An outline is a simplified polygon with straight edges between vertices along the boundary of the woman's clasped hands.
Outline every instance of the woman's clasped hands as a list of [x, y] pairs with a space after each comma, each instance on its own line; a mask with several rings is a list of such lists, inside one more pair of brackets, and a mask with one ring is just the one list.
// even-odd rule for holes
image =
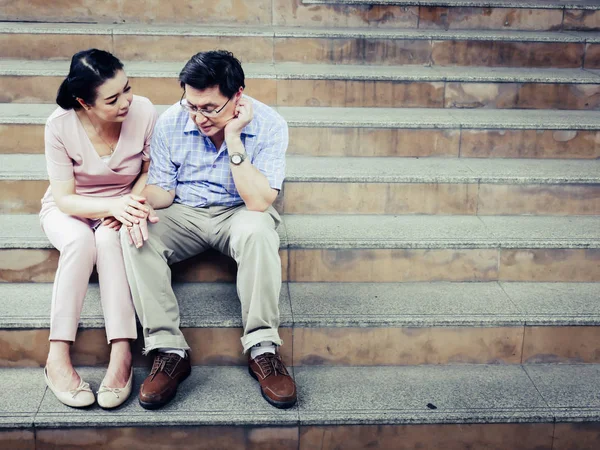
[[109, 211], [111, 216], [125, 226], [129, 227], [140, 222], [140, 219], [146, 219], [149, 212], [149, 207], [145, 205], [146, 199], [140, 196], [132, 194], [128, 194], [111, 200], [111, 203]]

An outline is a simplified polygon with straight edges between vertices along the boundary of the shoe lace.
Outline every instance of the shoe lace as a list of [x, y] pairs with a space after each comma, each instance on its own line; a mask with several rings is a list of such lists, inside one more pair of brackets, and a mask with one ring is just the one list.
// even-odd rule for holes
[[285, 376], [289, 376], [288, 372], [280, 358], [279, 355], [271, 353], [267, 353], [258, 356], [255, 360], [261, 368], [266, 377], [272, 374], [276, 377], [278, 373]]
[[92, 392], [89, 383], [85, 382], [81, 382], [79, 386], [75, 389], [69, 391], [69, 392], [72, 396], [72, 398], [74, 398], [81, 392]]
[[166, 354], [158, 354], [155, 358], [153, 364], [150, 375], [152, 381], [159, 372], [163, 371], [170, 376], [171, 376], [180, 358], [176, 355]]

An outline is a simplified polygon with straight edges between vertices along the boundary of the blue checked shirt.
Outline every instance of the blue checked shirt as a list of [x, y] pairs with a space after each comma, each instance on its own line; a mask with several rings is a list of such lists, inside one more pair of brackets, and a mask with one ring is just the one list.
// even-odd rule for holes
[[[243, 201], [235, 186], [229, 164], [229, 158], [225, 141], [220, 149], [216, 148], [210, 139], [200, 132], [188, 113], [177, 103], [169, 108], [159, 117], [154, 130], [151, 146], [151, 161], [147, 184], [156, 185], [167, 191], [175, 190], [174, 202], [194, 207], [203, 207], [216, 205], [225, 206], [240, 205]], [[284, 119], [272, 108], [252, 98], [244, 96], [252, 101], [254, 113], [252, 121], [242, 130], [241, 138], [250, 161], [268, 180], [271, 187], [280, 190], [285, 176], [285, 154], [288, 144], [288, 127]]]

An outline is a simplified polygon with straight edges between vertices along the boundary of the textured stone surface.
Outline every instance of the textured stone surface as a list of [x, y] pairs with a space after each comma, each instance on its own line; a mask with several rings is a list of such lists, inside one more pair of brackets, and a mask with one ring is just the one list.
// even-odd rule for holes
[[504, 282], [500, 283], [502, 289], [521, 313], [527, 325], [600, 325], [600, 306], [597, 301], [600, 296], [600, 285], [593, 283], [513, 283]]
[[498, 240], [503, 248], [517, 247], [518, 248], [597, 248], [598, 244], [590, 243], [599, 239], [600, 217], [587, 217], [583, 216], [575, 217], [528, 217], [488, 216], [480, 218], [488, 230]]
[[[335, 216], [285, 215], [284, 221], [285, 226], [279, 227], [281, 247], [300, 248], [470, 248], [516, 247], [525, 248], [595, 248], [600, 246], [600, 241], [596, 232], [600, 220], [599, 216], [557, 217], [524, 217], [517, 216], [489, 217], [447, 216], [442, 217], [420, 216], [385, 216], [369, 215]], [[39, 219], [34, 215], [0, 215], [1, 245], [3, 249], [42, 249], [51, 248], [39, 225]]]
[[[203, 328], [218, 327], [233, 327], [237, 328], [242, 326], [240, 306], [234, 283], [175, 283], [174, 290], [179, 302], [182, 327], [199, 327]], [[52, 285], [48, 283], [0, 283], [0, 323], [3, 328], [36, 327], [49, 328], [50, 302], [52, 294]], [[99, 287], [95, 283], [90, 285], [84, 303], [80, 324], [82, 328], [103, 328], [104, 324]], [[280, 308], [281, 326], [289, 326], [292, 322], [291, 308], [287, 284], [281, 289]]]
[[433, 6], [429, 7], [421, 6], [419, 10], [419, 29], [499, 29], [530, 30], [556, 30], [562, 28], [563, 12], [560, 8], [552, 9], [543, 9], [505, 8], [455, 7]]
[[[0, 380], [3, 388], [0, 394], [0, 430], [7, 429], [26, 429], [32, 427], [34, 418], [46, 389], [42, 371], [37, 368], [34, 373], [31, 369], [12, 368], [10, 369], [0, 369]], [[0, 437], [0, 444], [3, 442]]]
[[583, 420], [588, 421], [593, 420], [597, 422], [600, 418], [600, 401], [597, 395], [597, 387], [600, 380], [600, 367], [596, 365], [526, 365], [524, 368], [542, 396], [556, 416], [558, 422], [567, 421], [579, 422]]
[[513, 327], [485, 328], [452, 327], [398, 328], [393, 327], [375, 328], [295, 328], [294, 333], [294, 366], [311, 365], [359, 366], [443, 364], [467, 363], [472, 364], [517, 364], [521, 362], [521, 352], [523, 340], [523, 328], [518, 326]]
[[565, 217], [522, 217], [518, 216], [484, 217], [480, 218], [460, 216], [433, 217], [429, 216], [377, 216], [373, 215], [355, 216], [307, 216], [290, 215], [285, 217], [290, 248], [473, 248], [491, 248], [499, 246], [506, 248], [597, 248], [600, 244], [597, 232], [600, 218], [595, 216]]
[[587, 69], [600, 69], [600, 44], [590, 44], [592, 43], [586, 45], [585, 63], [584, 66]]
[[[437, 283], [289, 283], [295, 325], [305, 327], [339, 327], [352, 326], [356, 327], [375, 326], [433, 326], [462, 325], [466, 326], [507, 325], [523, 325], [519, 310], [496, 283], [455, 283], [439, 282]], [[550, 315], [552, 310], [550, 306], [545, 311]], [[577, 292], [576, 287], [572, 287], [573, 292]]]
[[478, 188], [477, 215], [509, 215], [527, 214], [540, 215], [595, 215], [600, 214], [600, 186], [578, 185], [512, 185], [482, 185]]
[[[191, 376], [179, 388], [175, 399], [158, 411], [150, 412], [141, 408], [138, 403], [136, 396], [132, 395], [122, 407], [115, 411], [105, 411], [96, 406], [84, 411], [71, 409], [60, 403], [50, 392], [46, 392], [35, 419], [36, 427], [87, 427], [104, 426], [111, 427], [134, 426], [205, 425], [274, 425], [279, 426], [296, 425], [298, 421], [298, 409], [280, 410], [274, 408], [262, 399], [257, 382], [247, 372], [247, 368], [237, 367], [193, 367]], [[93, 389], [97, 389], [104, 375], [104, 369], [83, 368], [80, 372], [83, 379], [88, 380]], [[138, 392], [141, 383], [147, 374], [146, 369], [136, 369], [134, 392]]]
[[300, 448], [308, 450], [335, 450], [343, 448], [349, 450], [361, 450], [365, 448], [405, 450], [412, 450], [418, 448], [454, 450], [463, 450], [470, 447], [492, 450], [504, 450], [508, 448], [516, 450], [529, 450], [533, 448], [546, 450], [552, 447], [553, 424], [462, 424], [458, 426], [450, 424], [438, 425], [362, 425], [302, 426], [300, 432]]
[[169, 428], [154, 427], [84, 428], [50, 429], [37, 429], [36, 436], [38, 444], [47, 450], [117, 450], [125, 448], [129, 450], [143, 450], [173, 447], [186, 448], [193, 442], [193, 448], [198, 450], [231, 449], [242, 448], [252, 450], [298, 450], [298, 427], [247, 427], [225, 426], [178, 427], [174, 426]]
[[[286, 159], [286, 182], [343, 182], [388, 183], [400, 182], [409, 183], [475, 183], [479, 182], [497, 184], [545, 184], [554, 185], [596, 183], [600, 181], [600, 161], [557, 160], [497, 159], [492, 160], [477, 158], [393, 158], [371, 157], [367, 158], [349, 157], [312, 157], [289, 155]], [[32, 181], [47, 180], [45, 159], [43, 155], [0, 155], [0, 181], [28, 180]]]
[[521, 158], [544, 159], [552, 158], [564, 160], [569, 158], [578, 159], [596, 159], [600, 157], [600, 132], [596, 131], [566, 130], [542, 130], [538, 129], [524, 130], [474, 130], [462, 129], [460, 139], [460, 153], [462, 157], [477, 158]]
[[600, 281], [600, 251], [596, 249], [505, 249], [500, 251], [498, 274], [499, 280], [508, 281], [562, 282], [595, 282]]
[[[310, 389], [299, 390], [300, 416], [302, 425], [364, 424], [375, 423], [382, 424], [460, 422], [466, 423], [497, 422], [544, 422], [552, 418], [552, 413], [521, 366], [475, 366], [390, 367], [372, 368], [295, 368], [296, 380], [300, 386], [310, 386]], [[344, 380], [345, 395], [341, 397], [338, 393], [339, 380]], [[428, 409], [428, 403], [435, 405], [437, 409]]]
[[284, 209], [287, 214], [441, 214], [474, 215], [477, 210], [477, 184], [436, 184], [413, 183], [409, 184], [391, 183], [311, 183], [287, 183], [285, 190], [285, 204]]
[[346, 4], [328, 5], [308, 5], [301, 0], [274, 0], [273, 5], [273, 24], [279, 26], [353, 27], [380, 28], [416, 28], [418, 21], [418, 7], [411, 5], [404, 6], [375, 4], [346, 6]]
[[595, 450], [600, 444], [600, 422], [576, 422], [574, 423], [556, 423], [554, 429], [553, 450]]
[[[571, 8], [595, 10], [600, 8], [596, 0], [494, 0], [379, 0], [380, 4], [391, 4], [404, 5], [408, 4], [412, 5], [417, 4], [423, 6], [473, 7], [493, 7], [516, 8]], [[301, 0], [305, 4], [337, 4], [341, 3], [346, 4], [369, 4], [370, 0]]]
[[369, 249], [343, 250], [290, 250], [289, 280], [300, 282], [378, 282], [443, 281], [490, 281], [498, 279], [498, 251], [494, 249], [463, 250], [395, 249]]
[[[16, 248], [18, 249], [0, 249], [0, 282], [53, 282], [58, 262], [59, 255], [58, 251], [49, 249], [44, 250], [38, 249]], [[210, 250], [202, 254], [172, 266], [173, 282], [235, 282], [237, 267], [234, 260], [216, 251]], [[288, 259], [287, 250], [279, 250], [282, 266], [282, 276], [284, 281], [286, 280]], [[93, 272], [91, 280], [97, 280], [97, 276]]]
[[561, 326], [552, 331], [549, 327], [527, 326], [525, 332], [523, 350], [523, 362], [528, 363], [600, 363], [600, 353], [594, 342], [600, 339], [600, 329], [596, 326]]
[[23, 429], [21, 430], [14, 430], [0, 431], [0, 448], [4, 448], [14, 450], [34, 450], [36, 449], [34, 429]]
[[424, 129], [338, 128], [321, 128], [317, 127], [295, 128], [289, 128], [290, 136], [290, 146], [287, 154], [294, 155], [317, 156], [354, 156], [363, 157], [386, 156], [419, 157], [459, 156], [460, 130]]
[[99, 4], [91, 0], [56, 1], [51, 4], [40, 0], [28, 0], [5, 5], [0, 16], [1, 20], [22, 21], [36, 21], [42, 16], [46, 22], [89, 22], [112, 23], [136, 22], [149, 23], [203, 23], [212, 24], [219, 23], [260, 24], [271, 24], [271, 2], [266, 0], [252, 0], [250, 5], [238, 0], [219, 0], [203, 7], [199, 5], [179, 0], [167, 4], [159, 1], [129, 2], [121, 0], [109, 0]]
[[563, 25], [564, 29], [585, 30], [596, 30], [600, 29], [600, 11], [595, 10], [565, 9]]
[[44, 149], [44, 127], [37, 125], [19, 125], [7, 124], [9, 125], [0, 124], [0, 154], [27, 153], [43, 153]]
[[433, 64], [442, 66], [453, 65], [487, 66], [538, 67], [571, 68], [581, 67], [585, 51], [585, 45], [581, 43], [524, 42], [488, 41], [474, 42], [476, 41], [438, 40], [432, 43], [431, 59]]

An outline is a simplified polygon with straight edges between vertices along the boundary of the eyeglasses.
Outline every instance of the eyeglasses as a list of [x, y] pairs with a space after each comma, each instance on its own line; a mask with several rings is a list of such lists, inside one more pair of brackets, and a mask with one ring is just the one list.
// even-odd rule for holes
[[202, 109], [197, 108], [196, 106], [189, 103], [185, 98], [185, 91], [184, 91], [180, 100], [180, 106], [188, 112], [194, 114], [200, 114], [208, 118], [213, 118], [217, 116], [227, 105], [231, 99], [230, 97], [225, 104], [221, 107], [217, 109], [210, 110]]

